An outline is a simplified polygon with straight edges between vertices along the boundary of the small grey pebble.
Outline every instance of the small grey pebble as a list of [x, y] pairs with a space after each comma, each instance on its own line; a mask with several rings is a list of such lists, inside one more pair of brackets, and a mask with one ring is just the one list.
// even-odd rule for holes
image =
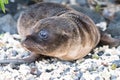
[[10, 63], [10, 67], [13, 69], [19, 70], [19, 66], [18, 66], [14, 64]]
[[9, 58], [8, 57], [4, 52], [0, 54], [0, 58], [1, 60]]
[[98, 67], [97, 71], [100, 72], [101, 72], [106, 68], [103, 66], [99, 66], [101, 67]]
[[101, 56], [105, 53], [103, 51], [99, 51], [101, 52], [97, 53], [98, 56]]
[[83, 76], [80, 80], [86, 80]]
[[5, 51], [9, 50], [5, 47], [1, 48]]
[[118, 69], [119, 66], [120, 68], [120, 60], [116, 60], [112, 61], [112, 64], [116, 64]]
[[38, 78], [40, 76], [42, 72], [40, 71], [36, 68], [31, 68], [31, 73], [32, 75], [36, 75]]
[[36, 66], [34, 62], [33, 62], [29, 64], [30, 67], [35, 66]]
[[53, 71], [55, 69], [46, 69], [46, 73], [47, 71], [48, 73]]
[[10, 42], [8, 41], [4, 42], [8, 44]]
[[65, 75], [70, 72], [70, 68], [66, 68], [63, 72], [60, 73], [61, 77], [63, 75]]
[[37, 80], [33, 77], [28, 78], [30, 79], [25, 79], [28, 80]]
[[86, 59], [91, 58], [92, 58], [92, 55], [86, 55], [84, 58]]
[[16, 50], [12, 50], [12, 56], [14, 56], [18, 55], [18, 52]]
[[82, 72], [78, 72], [76, 75], [77, 77], [78, 78], [74, 80], [80, 80], [83, 75], [83, 73]]
[[13, 47], [11, 46], [6, 49], [8, 50], [9, 49], [13, 49]]
[[120, 55], [118, 54], [119, 59], [120, 57]]
[[50, 60], [49, 59], [49, 63], [51, 64], [55, 61]]
[[70, 70], [70, 68], [68, 68], [63, 72], [69, 72]]
[[117, 80], [117, 76], [113, 75], [111, 75], [110, 80]]
[[64, 61], [61, 63], [68, 65], [72, 65], [74, 63], [71, 61], [72, 62], [68, 61]]
[[49, 80], [54, 80], [56, 79], [51, 77]]
[[36, 76], [39, 77], [40, 76], [42, 72], [38, 70]]
[[107, 53], [108, 54], [104, 54], [107, 56], [111, 56], [111, 54]]
[[26, 57], [30, 55], [30, 52], [27, 51], [25, 52], [21, 55], [21, 59], [22, 58]]
[[98, 76], [94, 79], [96, 80], [100, 80], [100, 77]]

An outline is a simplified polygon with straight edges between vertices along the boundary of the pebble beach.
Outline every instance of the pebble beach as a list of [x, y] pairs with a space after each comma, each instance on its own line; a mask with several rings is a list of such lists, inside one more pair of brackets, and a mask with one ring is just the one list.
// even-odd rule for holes
[[[106, 46], [97, 47], [90, 53], [82, 59], [77, 60], [73, 61], [63, 61], [56, 58], [52, 58], [44, 59], [44, 58], [38, 61], [28, 64], [27, 63], [18, 65], [14, 64], [0, 64], [0, 80], [120, 80], [120, 46], [116, 47], [109, 48], [109, 46], [105, 45]], [[30, 52], [23, 48], [20, 44], [21, 39], [19, 35], [18, 34], [14, 34], [6, 33], [0, 35], [0, 60], [9, 59], [23, 58], [29, 56]]]

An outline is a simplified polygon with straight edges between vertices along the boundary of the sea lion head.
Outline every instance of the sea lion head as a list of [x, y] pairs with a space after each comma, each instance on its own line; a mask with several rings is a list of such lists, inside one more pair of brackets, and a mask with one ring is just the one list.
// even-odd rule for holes
[[23, 46], [32, 52], [37, 53], [35, 54], [40, 54], [50, 56], [57, 57], [61, 56], [66, 55], [69, 50], [69, 48], [72, 42], [72, 40], [76, 40], [72, 38], [76, 38], [77, 31], [74, 27], [74, 26], [71, 22], [64, 18], [58, 17], [51, 17], [49, 18], [42, 19], [35, 24], [30, 35], [27, 35], [25, 40], [22, 43]]

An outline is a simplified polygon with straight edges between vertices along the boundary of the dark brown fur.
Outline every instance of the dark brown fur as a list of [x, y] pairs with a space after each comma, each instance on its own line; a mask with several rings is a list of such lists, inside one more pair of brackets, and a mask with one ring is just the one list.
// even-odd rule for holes
[[[23, 59], [15, 60], [11, 61], [13, 63], [19, 63], [32, 62], [34, 61], [42, 55], [50, 56], [52, 57], [56, 57], [63, 60], [74, 60], [82, 58], [88, 54], [100, 41], [104, 44], [104, 42], [111, 46], [115, 45], [110, 43], [116, 43], [118, 46], [119, 41], [108, 36], [103, 38], [104, 34], [101, 34], [97, 27], [95, 25], [93, 21], [87, 16], [79, 12], [78, 12], [71, 8], [63, 5], [52, 3], [40, 3], [32, 6], [28, 9], [22, 13], [18, 21], [18, 32], [23, 38], [24, 39], [22, 43], [23, 46], [32, 52], [32, 53], [31, 57]], [[39, 36], [40, 31], [41, 31], [43, 30], [47, 31], [48, 35], [48, 38], [44, 40]], [[5, 60], [7, 61], [0, 62], [1, 63], [10, 63], [10, 61], [9, 61]]]

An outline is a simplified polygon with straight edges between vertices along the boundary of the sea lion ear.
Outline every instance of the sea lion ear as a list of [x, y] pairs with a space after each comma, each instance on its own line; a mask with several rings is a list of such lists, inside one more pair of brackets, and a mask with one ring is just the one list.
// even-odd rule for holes
[[69, 40], [70, 34], [69, 33], [63, 32], [62, 34], [62, 38], [67, 40], [68, 38]]
[[71, 35], [71, 34], [64, 31], [63, 30], [62, 35], [70, 37]]

